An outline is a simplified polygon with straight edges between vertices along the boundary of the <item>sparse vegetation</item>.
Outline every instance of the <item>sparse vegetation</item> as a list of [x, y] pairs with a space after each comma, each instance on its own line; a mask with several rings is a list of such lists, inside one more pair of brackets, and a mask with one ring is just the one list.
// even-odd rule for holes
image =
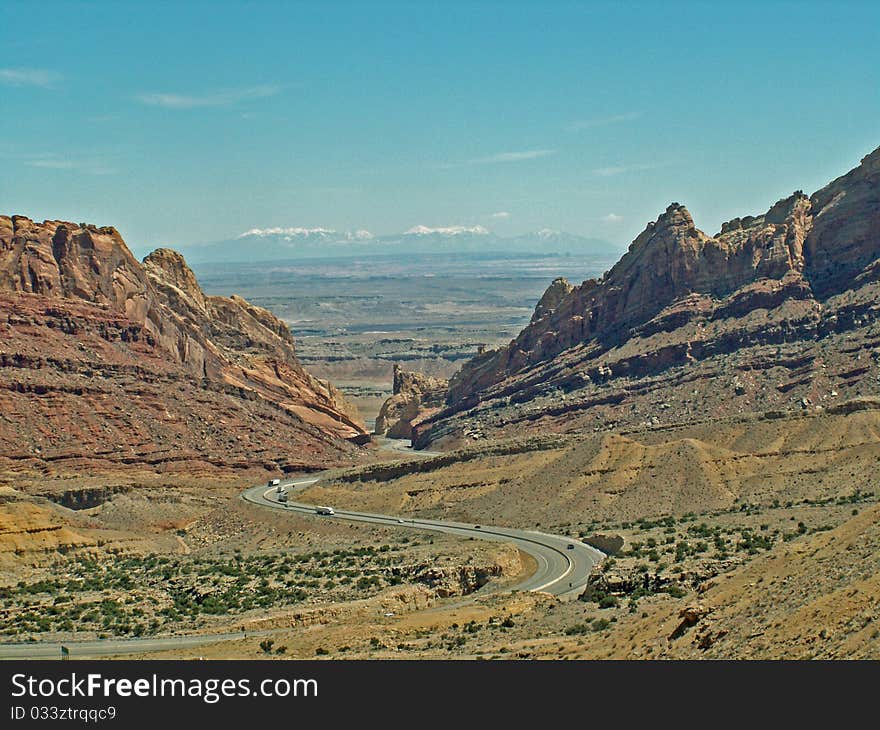
[[166, 625], [202, 626], [213, 617], [228, 617], [256, 610], [295, 605], [315, 600], [350, 599], [372, 595], [388, 586], [419, 579], [418, 571], [408, 570], [398, 559], [405, 543], [301, 553], [243, 555], [240, 551], [227, 558], [149, 555], [123, 557], [113, 561], [75, 558], [64, 564], [64, 576], [47, 577], [0, 588], [0, 600], [11, 609], [0, 626], [0, 636], [54, 632], [99, 632], [114, 636], [142, 636], [160, 633]]

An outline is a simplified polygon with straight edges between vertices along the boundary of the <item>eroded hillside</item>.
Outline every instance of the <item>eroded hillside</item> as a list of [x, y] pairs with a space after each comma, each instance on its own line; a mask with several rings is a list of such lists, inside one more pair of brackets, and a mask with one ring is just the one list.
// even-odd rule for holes
[[667, 427], [544, 439], [527, 439], [477, 446], [424, 461], [356, 470], [330, 484], [311, 487], [305, 497], [316, 503], [330, 503], [364, 510], [491, 522], [496, 524], [558, 526], [579, 522], [622, 521], [731, 509], [743, 503], [769, 504], [775, 501], [835, 498], [873, 485], [880, 451], [880, 400], [847, 403], [832, 413], [786, 416], [753, 414], [749, 416]]

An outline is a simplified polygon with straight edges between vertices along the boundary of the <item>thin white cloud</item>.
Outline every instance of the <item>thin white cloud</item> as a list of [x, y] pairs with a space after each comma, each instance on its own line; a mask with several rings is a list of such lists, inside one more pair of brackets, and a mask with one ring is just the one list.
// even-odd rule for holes
[[643, 112], [632, 112], [628, 113], [575, 121], [568, 124], [565, 129], [570, 132], [576, 132], [603, 126], [607, 126], [623, 122], [635, 120], [643, 116]]
[[510, 213], [506, 211], [499, 211], [488, 215], [489, 218], [494, 219], [501, 220], [510, 218]]
[[612, 212], [604, 216], [600, 219], [602, 222], [609, 223], [617, 223], [622, 221], [623, 217]]
[[592, 169], [592, 173], [597, 176], [606, 177], [614, 176], [631, 172], [650, 170], [656, 168], [656, 165], [650, 164], [632, 164], [626, 165], [612, 166]]
[[539, 149], [537, 150], [529, 150], [523, 151], [505, 152], [471, 160], [468, 164], [491, 164], [503, 162], [511, 162], [535, 159], [555, 154], [555, 150], [549, 149]]
[[0, 68], [0, 84], [11, 86], [34, 86], [46, 88], [50, 87], [61, 79], [60, 75], [52, 71], [44, 69], [24, 68]]
[[464, 166], [493, 164], [514, 162], [537, 159], [555, 154], [557, 150], [551, 149], [537, 149], [533, 150], [511, 151], [498, 153], [482, 157], [467, 160], [459, 162], [453, 162], [441, 163], [435, 166], [441, 169], [450, 169]]
[[152, 93], [139, 93], [134, 98], [139, 102], [146, 105], [181, 110], [199, 108], [230, 106], [241, 102], [274, 96], [281, 91], [281, 87], [276, 85], [259, 85], [245, 88], [202, 94]]
[[37, 159], [26, 162], [29, 166], [33, 167], [49, 169], [74, 169], [75, 165], [71, 160], [59, 159]]
[[[332, 194], [334, 195], [359, 193], [363, 192], [362, 188], [351, 186], [335, 186], [313, 187], [310, 186], [307, 190], [309, 192], [319, 194]], [[301, 190], [296, 190], [297, 193], [306, 192]]]
[[56, 155], [52, 153], [33, 155], [24, 159], [24, 164], [39, 169], [73, 171], [90, 175], [104, 175], [115, 174], [116, 170], [109, 166], [103, 161], [99, 159], [90, 159]]

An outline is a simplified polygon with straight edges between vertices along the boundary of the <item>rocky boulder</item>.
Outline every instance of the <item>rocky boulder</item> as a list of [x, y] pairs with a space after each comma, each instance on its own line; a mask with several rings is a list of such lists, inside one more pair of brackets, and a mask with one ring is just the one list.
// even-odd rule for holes
[[[678, 638], [684, 634], [688, 629], [697, 625], [700, 621], [711, 613], [712, 609], [700, 604], [696, 604], [680, 609], [678, 616], [681, 621], [669, 636], [669, 640], [673, 640]], [[704, 649], [709, 647], [700, 647]]]

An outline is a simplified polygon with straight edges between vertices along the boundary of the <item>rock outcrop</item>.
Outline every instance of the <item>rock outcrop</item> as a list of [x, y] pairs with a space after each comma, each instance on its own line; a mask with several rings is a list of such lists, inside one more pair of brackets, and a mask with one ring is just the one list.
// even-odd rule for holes
[[390, 438], [411, 439], [413, 426], [439, 409], [443, 404], [446, 395], [447, 381], [411, 371], [404, 370], [395, 362], [393, 373], [393, 395], [384, 402], [377, 417], [374, 432], [378, 435], [385, 435]]
[[[776, 203], [765, 214], [733, 219], [712, 237], [698, 229], [686, 207], [674, 202], [635, 239], [619, 262], [606, 274], [568, 290], [561, 281], [554, 282], [540, 302], [529, 325], [508, 345], [470, 360], [451, 380], [444, 409], [418, 426], [415, 440], [420, 444], [463, 433], [465, 420], [496, 431], [547, 417], [560, 428], [589, 424], [660, 422], [692, 415], [679, 405], [695, 392], [705, 411], [721, 414], [763, 407], [796, 407], [804, 398], [815, 405], [832, 391], [851, 397], [870, 395], [877, 385], [870, 358], [880, 340], [875, 330], [880, 274], [880, 148], [863, 159], [858, 167], [809, 197], [799, 191]], [[700, 393], [709, 378], [716, 379], [714, 392]]]
[[332, 386], [309, 375], [296, 359], [294, 341], [286, 325], [269, 312], [238, 297], [206, 297], [180, 254], [161, 248], [138, 263], [114, 228], [55, 221], [35, 222], [21, 216], [0, 216], [0, 441], [0, 462], [20, 467], [37, 468], [87, 462], [108, 467], [184, 468], [186, 464], [215, 468], [289, 468], [317, 466], [351, 459], [352, 447], [345, 441], [365, 434], [360, 417]]
[[63, 553], [79, 549], [97, 547], [97, 541], [72, 530], [49, 509], [27, 501], [11, 501], [1, 500], [0, 505], [0, 574], [22, 559], [35, 563], [42, 554]]
[[564, 277], [559, 277], [554, 280], [544, 293], [536, 306], [532, 317], [531, 322], [537, 321], [553, 313], [563, 300], [570, 294], [574, 287]]
[[623, 549], [625, 542], [623, 537], [618, 534], [594, 534], [587, 537], [583, 538], [583, 542], [603, 552], [608, 555], [616, 555]]

